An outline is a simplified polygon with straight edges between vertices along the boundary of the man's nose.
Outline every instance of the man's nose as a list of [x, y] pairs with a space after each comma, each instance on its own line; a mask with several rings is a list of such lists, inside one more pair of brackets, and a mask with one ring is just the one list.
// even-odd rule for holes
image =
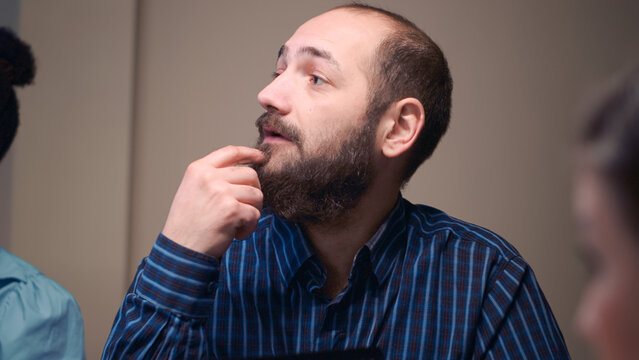
[[288, 74], [285, 72], [274, 78], [265, 88], [263, 88], [258, 94], [258, 101], [263, 108], [268, 111], [276, 111], [281, 114], [286, 114], [291, 111], [290, 90], [290, 79], [287, 80]]

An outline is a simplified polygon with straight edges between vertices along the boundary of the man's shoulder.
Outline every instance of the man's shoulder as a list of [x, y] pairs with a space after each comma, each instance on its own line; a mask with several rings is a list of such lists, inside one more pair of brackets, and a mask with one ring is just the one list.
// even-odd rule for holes
[[465, 248], [475, 247], [489, 250], [494, 252], [504, 258], [509, 260], [520, 255], [516, 248], [502, 237], [494, 232], [486, 228], [452, 216], [443, 211], [431, 206], [420, 204], [413, 204], [406, 200], [405, 201], [407, 224], [408, 229], [413, 232], [415, 240], [422, 241], [439, 241], [443, 242], [448, 246], [453, 246]]

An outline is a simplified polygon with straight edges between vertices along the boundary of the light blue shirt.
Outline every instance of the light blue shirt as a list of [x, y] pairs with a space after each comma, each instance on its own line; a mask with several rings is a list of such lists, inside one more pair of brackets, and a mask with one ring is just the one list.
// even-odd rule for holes
[[84, 342], [83, 321], [78, 304], [70, 293], [55, 281], [45, 276], [34, 266], [0, 247], [0, 359], [84, 359]]

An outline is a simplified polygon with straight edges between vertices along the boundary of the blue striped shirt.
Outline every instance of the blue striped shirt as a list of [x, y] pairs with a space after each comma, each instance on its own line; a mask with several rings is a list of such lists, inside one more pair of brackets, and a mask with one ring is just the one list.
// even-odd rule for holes
[[149, 256], [143, 261], [118, 313], [103, 353], [103, 359], [120, 358], [240, 358], [376, 347], [389, 359], [564, 359], [569, 357], [561, 332], [530, 267], [510, 244], [490, 231], [454, 218], [432, 207], [412, 204], [401, 197], [378, 231], [355, 256], [347, 287], [333, 300], [319, 292], [326, 279], [326, 272], [299, 227], [265, 211], [255, 232], [246, 240], [234, 241], [221, 260], [184, 248], [160, 234]]

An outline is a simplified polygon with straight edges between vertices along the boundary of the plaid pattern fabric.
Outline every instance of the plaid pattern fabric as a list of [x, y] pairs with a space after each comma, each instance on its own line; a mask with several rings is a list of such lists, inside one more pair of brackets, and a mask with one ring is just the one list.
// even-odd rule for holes
[[387, 359], [569, 359], [561, 332], [530, 267], [510, 244], [490, 231], [454, 218], [434, 208], [412, 204], [400, 197], [396, 206], [374, 236], [356, 255], [347, 287], [333, 300], [319, 293], [326, 279], [324, 268], [305, 239], [299, 227], [265, 211], [255, 232], [247, 239], [234, 242], [221, 260], [183, 248], [160, 234], [150, 254], [142, 263], [117, 315], [103, 354], [103, 359], [122, 358], [241, 358], [360, 348], [378, 347]]

